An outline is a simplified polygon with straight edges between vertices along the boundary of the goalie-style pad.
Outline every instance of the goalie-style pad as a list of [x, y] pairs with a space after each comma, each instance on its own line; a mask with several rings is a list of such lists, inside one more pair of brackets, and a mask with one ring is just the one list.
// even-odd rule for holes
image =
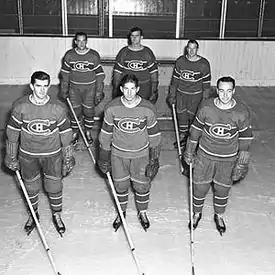
[[183, 155], [184, 156], [184, 160], [186, 163], [186, 164], [190, 165], [191, 162], [193, 162], [194, 157], [197, 145], [197, 142], [194, 142], [189, 139], [188, 138], [185, 151]]
[[150, 147], [149, 150], [149, 163], [146, 167], [145, 172], [145, 176], [150, 178], [151, 180], [152, 181], [157, 174], [159, 169], [159, 159], [161, 148], [161, 146], [159, 145], [155, 147]]
[[75, 159], [73, 155], [73, 147], [72, 145], [68, 145], [68, 146], [62, 148], [63, 154], [62, 172], [62, 176], [65, 177], [69, 175], [73, 169], [75, 165]]

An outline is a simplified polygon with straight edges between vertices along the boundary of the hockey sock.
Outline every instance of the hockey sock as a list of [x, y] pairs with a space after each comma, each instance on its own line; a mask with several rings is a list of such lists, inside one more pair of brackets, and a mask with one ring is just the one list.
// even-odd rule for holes
[[141, 193], [135, 192], [135, 198], [137, 210], [140, 212], [147, 210], [149, 202], [150, 191], [149, 193], [149, 191], [146, 193]]
[[51, 208], [53, 213], [57, 212], [61, 212], [62, 208], [62, 191], [61, 191], [57, 193], [48, 193], [50, 204]]
[[123, 212], [126, 211], [128, 200], [128, 198], [129, 192], [128, 191], [121, 193], [117, 193], [118, 200], [120, 204], [121, 208]]

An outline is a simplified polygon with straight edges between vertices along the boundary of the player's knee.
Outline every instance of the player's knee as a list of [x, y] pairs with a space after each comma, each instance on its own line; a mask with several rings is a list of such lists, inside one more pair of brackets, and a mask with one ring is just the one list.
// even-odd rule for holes
[[28, 193], [36, 193], [40, 191], [41, 185], [41, 177], [39, 173], [37, 176], [31, 179], [25, 179], [24, 181], [26, 189]]
[[134, 182], [133, 185], [133, 189], [138, 193], [142, 194], [146, 193], [150, 191], [150, 183], [144, 183]]
[[63, 183], [62, 182], [61, 177], [57, 177], [53, 176], [45, 175], [44, 182], [45, 191], [48, 193], [57, 193], [61, 191], [62, 191], [63, 187]]
[[126, 181], [114, 181], [114, 185], [117, 193], [122, 193], [126, 192], [129, 188], [130, 184], [130, 181], [128, 180], [124, 180]]

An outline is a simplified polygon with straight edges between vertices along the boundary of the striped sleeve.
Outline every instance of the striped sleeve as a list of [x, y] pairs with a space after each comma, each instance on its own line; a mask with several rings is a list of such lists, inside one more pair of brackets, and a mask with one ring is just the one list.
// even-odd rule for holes
[[124, 66], [123, 62], [124, 64], [123, 58], [125, 50], [125, 48], [124, 48], [120, 50], [116, 57], [116, 61], [114, 67], [114, 72], [115, 72], [119, 74], [123, 74], [125, 70]]
[[112, 139], [113, 135], [113, 128], [114, 126], [113, 121], [113, 117], [111, 112], [111, 108], [106, 108], [108, 109], [105, 109], [103, 122], [101, 130], [99, 135], [99, 139], [100, 145], [103, 149], [107, 150], [111, 150]]
[[248, 151], [251, 144], [253, 140], [253, 136], [251, 124], [251, 118], [249, 110], [243, 105], [244, 107], [244, 112], [240, 119], [238, 127], [239, 135], [239, 150], [242, 151]]
[[203, 110], [201, 107], [198, 111], [196, 116], [190, 128], [190, 141], [193, 142], [198, 142], [203, 130], [204, 126], [204, 119]]
[[159, 124], [158, 124], [156, 112], [154, 109], [154, 107], [153, 106], [151, 110], [150, 108], [148, 113], [147, 120], [147, 129], [150, 146], [151, 147], [155, 147], [161, 144], [161, 133], [159, 128]]
[[148, 58], [149, 62], [148, 61], [148, 66], [147, 68], [150, 74], [153, 74], [158, 72], [158, 66], [155, 55], [154, 54], [151, 49], [148, 48], [148, 56], [149, 54]]
[[72, 139], [72, 130], [70, 126], [70, 122], [67, 116], [67, 114], [66, 109], [61, 106], [63, 105], [58, 105], [59, 109], [59, 112], [57, 122], [57, 126], [59, 130], [60, 135], [61, 143], [63, 147], [67, 146], [71, 143]]
[[202, 80], [203, 90], [207, 90], [210, 89], [211, 81], [211, 71], [209, 62], [205, 59], [205, 61], [204, 66], [202, 71], [203, 75], [202, 76]]
[[21, 132], [21, 128], [23, 124], [22, 118], [21, 117], [21, 113], [20, 109], [21, 105], [16, 105], [18, 106], [13, 107], [13, 109], [7, 125], [6, 130], [7, 139], [11, 142], [15, 143], [19, 141], [20, 134]]
[[63, 91], [67, 91], [68, 89], [69, 81], [69, 77], [71, 69], [70, 67], [69, 60], [69, 53], [67, 52], [63, 58], [62, 63], [61, 72], [60, 70], [61, 80], [61, 90]]
[[102, 67], [101, 63], [101, 59], [99, 54], [97, 53], [99, 52], [94, 51], [94, 57], [95, 73], [97, 81], [102, 82], [103, 82], [105, 78], [105, 74]]
[[173, 70], [173, 71], [171, 83], [171, 86], [173, 86], [177, 87], [179, 83], [180, 79], [180, 72], [179, 63], [177, 59]]

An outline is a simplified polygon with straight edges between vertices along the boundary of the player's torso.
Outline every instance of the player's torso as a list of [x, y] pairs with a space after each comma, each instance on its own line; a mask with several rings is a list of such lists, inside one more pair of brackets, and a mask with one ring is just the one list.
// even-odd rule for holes
[[204, 59], [202, 58], [197, 61], [190, 61], [184, 56], [182, 56], [177, 62], [177, 70], [179, 74], [179, 78], [180, 80], [179, 85], [179, 89], [183, 91], [191, 92], [195, 92], [201, 90], [202, 88], [203, 69], [204, 69], [205, 63]]

